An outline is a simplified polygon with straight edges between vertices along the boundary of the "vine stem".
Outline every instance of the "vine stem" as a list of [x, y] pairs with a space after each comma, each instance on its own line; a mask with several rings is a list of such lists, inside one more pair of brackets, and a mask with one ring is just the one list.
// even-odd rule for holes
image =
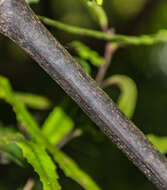
[[96, 79], [97, 84], [98, 84], [100, 87], [102, 83], [108, 69], [111, 63], [112, 58], [115, 52], [116, 52], [117, 47], [118, 46], [111, 43], [109, 41], [106, 45], [105, 49], [105, 53], [104, 58], [105, 58], [105, 62], [99, 69]]
[[147, 177], [151, 181], [156, 185], [159, 190], [167, 190], [167, 161], [164, 155], [161, 154], [151, 143], [145, 136], [131, 121], [127, 119], [110, 98], [97, 84], [93, 79], [84, 72], [80, 65], [76, 63], [74, 59], [69, 54], [49, 32], [41, 23], [28, 5], [24, 0], [0, 0], [0, 32], [11, 39], [30, 54], [45, 71], [68, 93], [85, 112], [100, 128], [126, 155]]
[[35, 181], [34, 180], [30, 178], [30, 180], [29, 178], [26, 184], [23, 189], [24, 190], [31, 190], [35, 184]]
[[115, 42], [120, 46], [129, 45], [152, 45], [156, 43], [158, 43], [167, 42], [167, 30], [161, 30], [159, 31], [155, 34], [148, 35], [134, 36], [129, 36], [117, 34], [109, 34], [104, 32], [88, 29], [70, 25], [62, 23], [62, 22], [47, 18], [43, 16], [38, 16], [38, 17], [41, 21], [47, 25], [58, 28], [59, 29], [73, 34], [86, 36], [91, 37], [98, 39]]
[[[102, 83], [106, 73], [111, 63], [112, 58], [118, 47], [119, 46], [115, 43], [107, 42], [105, 48], [105, 55], [104, 53], [105, 62], [99, 69], [96, 77], [96, 81], [99, 86], [101, 86]], [[110, 33], [115, 34], [115, 33], [114, 29], [110, 29], [106, 31], [106, 33]]]

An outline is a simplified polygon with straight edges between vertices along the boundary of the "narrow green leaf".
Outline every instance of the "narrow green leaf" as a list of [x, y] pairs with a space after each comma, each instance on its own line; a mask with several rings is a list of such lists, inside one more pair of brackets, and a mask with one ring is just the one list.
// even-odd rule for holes
[[24, 139], [24, 137], [19, 133], [14, 133], [16, 134], [12, 134], [0, 135], [0, 145], [7, 144], [12, 142], [13, 143], [20, 141], [23, 141]]
[[152, 134], [150, 134], [147, 136], [148, 138], [153, 144], [161, 153], [166, 154], [167, 152], [167, 137], [159, 137]]
[[97, 4], [101, 6], [103, 5], [103, 0], [96, 0]]
[[[11, 129], [7, 128], [3, 130], [5, 131], [3, 132], [2, 128], [0, 131], [0, 148], [1, 156], [3, 156], [14, 162], [19, 165], [19, 166], [24, 167], [25, 163], [23, 158], [22, 153], [19, 147], [14, 143], [11, 141], [20, 140], [22, 138], [19, 133], [11, 132]], [[13, 138], [14, 136], [14, 140]]]
[[39, 3], [40, 0], [26, 0], [26, 2], [30, 4], [33, 3]]
[[[92, 179], [84, 172], [77, 166], [77, 164], [69, 158], [65, 154], [58, 150], [56, 150], [55, 146], [52, 145], [40, 130], [39, 126], [38, 125], [27, 110], [23, 103], [19, 102], [14, 96], [10, 85], [8, 80], [4, 77], [0, 76], [0, 98], [2, 98], [5, 100], [14, 107], [15, 112], [19, 121], [25, 125], [27, 130], [33, 138], [38, 144], [38, 145], [34, 144], [38, 147], [34, 147], [35, 152], [36, 152], [40, 145], [48, 149], [50, 153], [54, 156], [55, 161], [59, 164], [61, 168], [67, 176], [71, 178], [76, 181], [87, 190], [100, 190], [100, 189]], [[16, 137], [10, 137], [12, 141], [13, 140], [17, 140]], [[31, 149], [28, 146], [27, 149]], [[25, 144], [25, 145], [30, 146], [30, 145]], [[40, 154], [40, 152], [37, 153]]]
[[6, 102], [10, 104], [12, 102], [13, 98], [12, 89], [9, 82], [5, 77], [1, 76], [0, 77], [0, 98], [4, 99]]
[[105, 11], [101, 5], [102, 5], [103, 1], [102, 0], [98, 0], [94, 1], [95, 0], [91, 1], [90, 1], [87, 3], [88, 7], [89, 8], [91, 13], [95, 20], [96, 20], [103, 30], [107, 30], [108, 28], [108, 18]]
[[118, 105], [120, 109], [124, 112], [127, 117], [132, 118], [133, 115], [135, 110], [137, 99], [137, 88], [135, 83], [132, 79], [127, 76], [123, 75], [114, 75], [103, 82], [102, 87], [105, 88], [111, 85], [118, 85], [121, 91], [120, 95], [118, 99]]
[[24, 167], [25, 163], [20, 149], [17, 145], [13, 143], [3, 144], [0, 143], [0, 151], [2, 155], [2, 156], [6, 156], [9, 159], [17, 164], [22, 167]]
[[98, 4], [96, 5], [102, 6], [103, 4], [103, 0], [85, 0], [86, 3], [93, 3], [93, 2]]
[[15, 126], [6, 126], [2, 123], [0, 121], [0, 136], [10, 134], [16, 134], [17, 132], [15, 128], [13, 127]]
[[86, 73], [87, 72], [90, 76], [91, 72], [91, 68], [89, 64], [90, 63], [88, 63], [84, 60], [78, 57], [74, 57], [78, 63], [82, 66]]
[[75, 162], [64, 153], [62, 151], [58, 150], [52, 150], [52, 152], [54, 159], [59, 165], [62, 170], [63, 170], [66, 175], [66, 176], [71, 178], [75, 181], [79, 183], [84, 189], [89, 190], [100, 190], [100, 189], [96, 183], [92, 180], [90, 176], [85, 173], [85, 172], [81, 170]]
[[99, 55], [96, 51], [94, 51], [84, 44], [78, 41], [73, 41], [71, 44], [71, 45], [76, 51], [80, 57], [81, 58], [84, 60], [90, 61], [91, 64], [97, 67], [98, 67], [105, 63], [105, 62], [104, 58]]
[[4, 145], [12, 143], [13, 144], [14, 143], [20, 147], [22, 149], [23, 155], [27, 160], [33, 167], [35, 171], [39, 174], [41, 182], [42, 182], [44, 190], [60, 190], [61, 188], [58, 182], [58, 176], [56, 172], [56, 167], [54, 163], [51, 159], [50, 157], [45, 150], [45, 147], [36, 143], [25, 140], [23, 136], [20, 134], [9, 134], [11, 135], [6, 135], [0, 136], [0, 145]]
[[15, 97], [14, 92], [13, 92], [9, 82], [5, 77], [0, 76], [0, 98], [2, 98], [8, 103], [12, 106], [16, 114], [17, 120], [26, 127], [26, 129], [31, 136], [38, 142], [42, 143], [46, 142], [46, 138], [45, 137], [40, 130], [38, 125], [34, 119], [28, 111], [23, 103], [21, 102]]
[[42, 182], [44, 190], [60, 190], [61, 188], [58, 182], [58, 176], [56, 172], [56, 168], [55, 165], [49, 156], [46, 152], [44, 147], [40, 146], [38, 145], [40, 144], [35, 144], [34, 142], [22, 141], [21, 142], [17, 142], [17, 145], [22, 149], [23, 153], [24, 156], [27, 160], [33, 167], [35, 171], [39, 174], [41, 182]]
[[48, 117], [44, 123], [43, 128], [42, 126], [42, 131], [43, 133], [48, 139], [51, 144], [57, 145], [63, 137], [67, 135], [72, 129], [74, 125], [74, 124], [70, 117], [68, 117], [66, 113], [65, 113], [61, 107], [56, 107], [49, 115]]
[[17, 101], [20, 101], [30, 107], [30, 108], [42, 110], [47, 109], [51, 107], [51, 102], [45, 97], [33, 94], [27, 93], [22, 93], [18, 92], [20, 93], [16, 92], [18, 93], [14, 93], [16, 98], [19, 100]]

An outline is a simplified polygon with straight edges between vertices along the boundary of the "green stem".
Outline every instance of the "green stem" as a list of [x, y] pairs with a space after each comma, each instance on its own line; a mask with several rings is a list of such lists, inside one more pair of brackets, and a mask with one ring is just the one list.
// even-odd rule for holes
[[62, 22], [54, 20], [41, 16], [39, 16], [39, 19], [44, 23], [47, 25], [55, 27], [59, 29], [73, 34], [87, 36], [92, 37], [103, 40], [116, 42], [120, 45], [152, 45], [156, 43], [165, 42], [167, 42], [167, 30], [161, 30], [155, 34], [149, 35], [142, 35], [138, 37], [136, 36], [128, 36], [117, 34], [109, 34], [102, 32], [94, 30], [88, 29], [83, 28], [62, 23]]

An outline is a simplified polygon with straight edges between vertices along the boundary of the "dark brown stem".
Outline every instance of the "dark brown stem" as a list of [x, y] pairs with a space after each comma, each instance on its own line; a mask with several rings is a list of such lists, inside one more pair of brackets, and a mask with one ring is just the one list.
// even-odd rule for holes
[[[96, 81], [99, 86], [101, 86], [102, 83], [108, 69], [111, 63], [112, 58], [117, 48], [116, 44], [109, 42], [107, 42], [105, 46], [105, 52], [104, 54], [105, 62], [99, 69], [96, 77]], [[113, 29], [104, 29], [102, 28], [103, 31], [110, 34], [114, 34], [115, 32], [115, 30]]]
[[34, 180], [30, 178], [30, 180], [29, 178], [26, 184], [23, 189], [24, 190], [31, 190], [35, 184], [35, 181]]
[[112, 44], [111, 42], [107, 42], [106, 45], [105, 49], [105, 53], [104, 57], [105, 59], [105, 63], [99, 68], [98, 73], [96, 77], [96, 81], [99, 86], [101, 86], [102, 83], [106, 73], [109, 67], [113, 56], [117, 48], [117, 47]]
[[24, 0], [0, 0], [0, 32], [7, 36], [28, 52], [49, 75], [66, 91], [101, 129], [107, 136], [113, 140], [117, 145], [127, 156], [147, 177], [151, 181], [161, 190], [167, 190], [167, 159], [156, 149], [153, 146], [139, 129], [129, 120], [124, 116], [114, 103], [104, 91], [98, 87], [97, 83], [89, 76], [82, 69], [62, 46], [57, 41], [40, 22], [28, 5]]

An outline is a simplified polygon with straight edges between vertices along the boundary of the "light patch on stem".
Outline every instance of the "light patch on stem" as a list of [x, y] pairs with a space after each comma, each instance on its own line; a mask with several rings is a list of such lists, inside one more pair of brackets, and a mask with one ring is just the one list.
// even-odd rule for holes
[[4, 1], [5, 0], [0, 0], [0, 3], [1, 5]]

